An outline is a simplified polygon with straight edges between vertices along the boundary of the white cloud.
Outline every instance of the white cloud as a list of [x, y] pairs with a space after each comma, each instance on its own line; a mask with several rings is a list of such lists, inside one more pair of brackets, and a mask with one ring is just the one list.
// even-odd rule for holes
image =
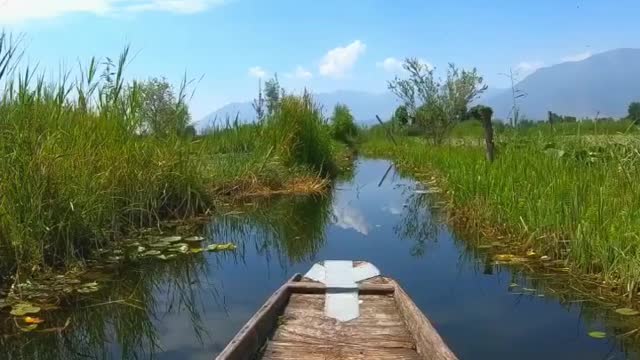
[[400, 60], [394, 57], [389, 57], [381, 61], [376, 63], [376, 66], [383, 69], [388, 72], [393, 72], [391, 73], [399, 72], [403, 70], [403, 66], [402, 68], [403, 61]]
[[366, 49], [366, 45], [359, 40], [357, 40], [344, 47], [337, 47], [328, 51], [323, 58], [319, 67], [319, 71], [321, 75], [330, 77], [339, 78], [344, 76], [355, 64], [359, 56], [363, 54]]
[[[388, 72], [393, 73], [398, 73], [407, 71], [403, 67], [404, 61], [398, 59], [394, 57], [389, 57], [381, 61], [376, 63], [376, 66], [383, 69]], [[425, 60], [419, 57], [418, 61], [424, 66], [428, 69], [431, 70], [434, 68], [432, 64]]]
[[521, 78], [525, 77], [540, 68], [544, 66], [544, 63], [537, 61], [530, 62], [528, 61], [523, 61], [516, 65], [514, 70], [517, 75]]
[[561, 62], [575, 62], [584, 60], [590, 57], [592, 53], [588, 51], [586, 52], [580, 53], [566, 56], [562, 58], [561, 57]]
[[248, 75], [257, 78], [264, 78], [266, 75], [266, 71], [261, 67], [259, 66], [255, 66], [248, 69]]
[[313, 74], [302, 66], [298, 65], [294, 71], [295, 72], [285, 74], [286, 77], [298, 79], [305, 80], [311, 79], [313, 76]]
[[204, 11], [214, 6], [223, 4], [224, 0], [0, 0], [0, 25], [23, 23], [31, 20], [50, 19], [69, 14], [80, 13], [91, 14], [99, 16], [148, 11], [157, 11], [187, 14]]
[[349, 206], [350, 205], [343, 206], [333, 205], [333, 216], [334, 218], [333, 223], [337, 226], [344, 229], [351, 229], [363, 235], [368, 235], [369, 230], [369, 226], [365, 218], [361, 212], [356, 208]]
[[402, 214], [402, 210], [401, 207], [400, 207], [392, 205], [388, 206], [383, 206], [381, 209], [382, 211], [387, 212], [393, 215], [400, 215]]

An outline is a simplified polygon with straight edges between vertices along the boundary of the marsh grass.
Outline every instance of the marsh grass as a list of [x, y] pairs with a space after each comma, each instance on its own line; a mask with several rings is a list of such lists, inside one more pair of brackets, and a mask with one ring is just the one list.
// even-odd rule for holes
[[303, 166], [322, 174], [336, 175], [337, 169], [334, 158], [335, 150], [331, 140], [330, 129], [327, 122], [323, 117], [321, 109], [313, 100], [312, 96], [306, 92], [301, 96], [288, 95], [282, 98], [276, 111], [265, 120], [263, 135], [267, 146], [266, 153], [272, 153], [279, 157], [284, 164], [291, 166]]
[[[86, 67], [80, 67], [77, 79], [71, 80], [67, 73], [56, 83], [46, 83], [43, 74], [36, 75], [30, 68], [16, 71], [16, 46], [9, 43], [7, 35], [0, 35], [0, 84], [5, 85], [0, 99], [0, 259], [0, 277], [16, 276], [17, 283], [26, 278], [31, 272], [80, 264], [93, 250], [121, 237], [132, 229], [156, 225], [163, 220], [188, 217], [206, 212], [222, 196], [238, 196], [258, 189], [262, 192], [280, 190], [301, 176], [316, 185], [327, 183], [320, 176], [335, 171], [334, 149], [318, 109], [307, 97], [286, 97], [282, 109], [263, 124], [247, 124], [229, 123], [209, 130], [204, 136], [188, 137], [176, 133], [159, 135], [145, 133], [141, 116], [142, 96], [138, 82], [126, 82], [124, 72], [128, 59], [128, 47], [115, 62], [92, 59]], [[186, 107], [183, 85], [176, 106]]]
[[459, 145], [431, 146], [417, 138], [401, 137], [398, 147], [382, 136], [372, 136], [363, 146], [364, 153], [375, 156], [390, 157], [402, 167], [416, 174], [437, 174], [444, 180], [455, 209], [464, 210], [470, 220], [499, 229], [501, 233], [519, 240], [523, 248], [532, 248], [555, 259], [566, 259], [571, 267], [582, 272], [597, 274], [611, 284], [617, 284], [619, 293], [634, 297], [637, 291], [637, 280], [640, 273], [640, 188], [637, 181], [640, 176], [640, 154], [637, 140], [629, 139], [623, 141], [619, 138], [571, 136], [548, 136], [540, 135], [501, 137], [497, 160], [492, 164], [486, 163], [481, 147]]

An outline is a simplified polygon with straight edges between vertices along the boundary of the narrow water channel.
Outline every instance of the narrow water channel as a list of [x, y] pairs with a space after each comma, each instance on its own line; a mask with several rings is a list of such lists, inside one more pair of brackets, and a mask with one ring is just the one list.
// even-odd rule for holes
[[[33, 333], [3, 339], [1, 352], [10, 358], [110, 358], [211, 359], [219, 352], [273, 291], [296, 272], [304, 273], [316, 261], [327, 259], [365, 260], [374, 263], [386, 275], [397, 279], [461, 359], [615, 359], [638, 358], [632, 347], [627, 348], [614, 337], [615, 330], [607, 311], [588, 306], [582, 302], [568, 302], [545, 292], [544, 280], [528, 278], [509, 268], [486, 265], [486, 260], [438, 219], [435, 199], [416, 190], [421, 186], [392, 172], [379, 187], [379, 181], [389, 165], [387, 161], [362, 159], [356, 162], [352, 177], [341, 181], [328, 197], [285, 197], [247, 204], [239, 211], [231, 211], [215, 218], [204, 228], [205, 237], [217, 242], [232, 242], [238, 245], [236, 252], [200, 254], [173, 260], [119, 268], [107, 290], [67, 311], [57, 311], [58, 322], [71, 321], [68, 329], [60, 333]], [[587, 335], [594, 330], [606, 331], [608, 338], [594, 339]]]

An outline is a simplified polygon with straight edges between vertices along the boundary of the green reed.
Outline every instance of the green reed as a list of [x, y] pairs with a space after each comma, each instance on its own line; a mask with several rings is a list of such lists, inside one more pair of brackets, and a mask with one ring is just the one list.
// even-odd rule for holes
[[[289, 106], [266, 124], [224, 126], [211, 129], [204, 136], [188, 137], [178, 132], [158, 135], [146, 133], [142, 116], [142, 95], [139, 83], [126, 81], [124, 72], [128, 59], [128, 47], [115, 62], [92, 59], [86, 67], [80, 67], [74, 80], [67, 72], [55, 83], [44, 82], [44, 75], [27, 68], [17, 71], [17, 46], [10, 44], [7, 35], [0, 35], [0, 84], [5, 85], [0, 97], [0, 259], [0, 278], [12, 274], [27, 275], [34, 270], [79, 263], [95, 249], [126, 234], [129, 229], [156, 225], [162, 220], [186, 217], [205, 212], [222, 195], [237, 195], [256, 183], [276, 189], [285, 185], [287, 180], [300, 175], [315, 176], [333, 164], [334, 145], [324, 142], [326, 132], [315, 112], [303, 98], [285, 98], [287, 103], [303, 105], [302, 110]], [[184, 82], [176, 106], [185, 106]]]
[[403, 167], [415, 173], [435, 173], [442, 176], [452, 199], [454, 208], [470, 211], [474, 220], [507, 230], [512, 236], [523, 240], [523, 247], [531, 247], [554, 258], [567, 259], [570, 266], [584, 272], [600, 274], [610, 281], [621, 281], [620, 292], [632, 296], [637, 290], [637, 279], [640, 273], [640, 188], [637, 181], [640, 177], [640, 154], [637, 140], [626, 136], [557, 136], [545, 134], [501, 136], [498, 141], [499, 152], [495, 163], [490, 164], [485, 161], [482, 147], [465, 145], [431, 146], [418, 138], [398, 137], [398, 147], [379, 134], [373, 134], [363, 146], [364, 153], [375, 156], [390, 157]]

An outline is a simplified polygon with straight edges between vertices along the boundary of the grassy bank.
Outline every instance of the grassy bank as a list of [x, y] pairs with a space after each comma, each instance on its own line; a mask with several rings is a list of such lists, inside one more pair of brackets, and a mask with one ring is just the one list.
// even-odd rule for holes
[[640, 273], [640, 188], [636, 180], [640, 177], [640, 157], [637, 140], [627, 135], [620, 137], [593, 136], [517, 135], [499, 137], [499, 155], [493, 164], [486, 163], [483, 147], [464, 145], [433, 146], [416, 137], [399, 136], [397, 147], [378, 131], [370, 134], [362, 149], [365, 154], [382, 157], [390, 157], [401, 167], [421, 177], [435, 175], [440, 177], [451, 198], [454, 214], [485, 229], [493, 229], [496, 234], [519, 240], [523, 250], [533, 249], [554, 259], [566, 259], [568, 265], [577, 271], [601, 275], [621, 293], [631, 297], [637, 292], [637, 280]]
[[[32, 271], [78, 264], [96, 249], [125, 235], [129, 229], [155, 225], [162, 220], [187, 217], [205, 212], [215, 206], [217, 200], [246, 195], [288, 191], [319, 191], [338, 170], [337, 159], [345, 148], [331, 139], [329, 127], [310, 97], [286, 96], [275, 112], [258, 124], [224, 126], [211, 129], [203, 136], [188, 135], [173, 122], [161, 128], [149, 122], [144, 87], [138, 82], [127, 82], [123, 73], [127, 58], [126, 49], [117, 63], [93, 61], [79, 71], [77, 81], [64, 77], [57, 83], [48, 83], [28, 70], [12, 72], [1, 70], [13, 68], [7, 39], [0, 36], [0, 84], [5, 85], [0, 99], [0, 275], [4, 277], [16, 275], [24, 280]], [[183, 91], [160, 114], [189, 119]]]

